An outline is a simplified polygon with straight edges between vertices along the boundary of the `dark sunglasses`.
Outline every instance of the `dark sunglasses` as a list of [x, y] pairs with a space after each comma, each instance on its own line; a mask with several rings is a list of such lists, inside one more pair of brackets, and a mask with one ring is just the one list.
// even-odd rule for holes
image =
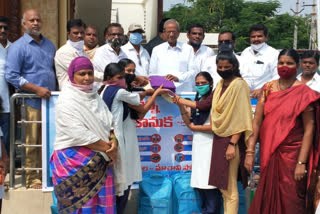
[[217, 42], [220, 44], [225, 43], [223, 44], [228, 44], [232, 43], [232, 40], [221, 40]]
[[0, 26], [0, 29], [4, 28], [4, 30], [8, 30], [8, 26]]

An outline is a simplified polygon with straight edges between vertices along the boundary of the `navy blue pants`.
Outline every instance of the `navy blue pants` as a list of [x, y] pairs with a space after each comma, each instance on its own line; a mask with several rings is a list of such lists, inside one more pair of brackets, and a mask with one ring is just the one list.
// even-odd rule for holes
[[218, 190], [220, 189], [196, 189], [199, 191], [201, 199], [202, 199], [202, 214], [218, 214], [220, 213], [221, 197], [221, 192]]
[[126, 204], [127, 206], [128, 198], [131, 186], [129, 186], [127, 190], [124, 191], [124, 195], [120, 196], [116, 196], [116, 202], [117, 214], [123, 214], [125, 210]]
[[10, 145], [9, 137], [10, 127], [10, 113], [0, 113], [0, 127], [3, 133], [3, 141], [7, 154], [10, 155], [9, 151]]

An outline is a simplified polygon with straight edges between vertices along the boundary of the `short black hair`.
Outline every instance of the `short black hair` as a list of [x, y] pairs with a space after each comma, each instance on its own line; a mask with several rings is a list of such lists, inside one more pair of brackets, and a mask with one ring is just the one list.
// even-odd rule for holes
[[124, 30], [122, 26], [120, 25], [122, 24], [116, 23], [110, 23], [104, 30], [104, 35], [105, 37], [108, 33], [110, 28], [113, 27], [120, 27], [121, 28], [123, 33], [124, 33]]
[[86, 26], [85, 23], [80, 19], [72, 19], [68, 21], [67, 24], [67, 32], [70, 32], [71, 28], [74, 27], [83, 27], [85, 30]]
[[8, 26], [9, 22], [9, 19], [8, 18], [4, 16], [0, 16], [0, 22], [6, 23]]
[[307, 58], [314, 58], [318, 66], [319, 64], [319, 53], [317, 51], [309, 50], [305, 52], [301, 55], [301, 60]]
[[267, 28], [264, 24], [260, 23], [258, 24], [253, 25], [250, 27], [249, 34], [250, 34], [254, 31], [263, 31], [265, 37], [269, 36], [268, 35], [268, 31]]
[[158, 26], [158, 31], [161, 33], [165, 32], [164, 31], [164, 23], [168, 20], [172, 18], [163, 18], [160, 22]]
[[223, 34], [230, 33], [232, 36], [232, 40], [235, 41], [236, 40], [236, 36], [233, 32], [228, 30], [225, 30], [221, 32], [220, 31], [219, 36]]
[[196, 24], [191, 24], [188, 29], [188, 34], [192, 33], [191, 32], [191, 29], [194, 28], [200, 28], [204, 31], [202, 32], [205, 33], [204, 27], [200, 24], [198, 23], [194, 23]]

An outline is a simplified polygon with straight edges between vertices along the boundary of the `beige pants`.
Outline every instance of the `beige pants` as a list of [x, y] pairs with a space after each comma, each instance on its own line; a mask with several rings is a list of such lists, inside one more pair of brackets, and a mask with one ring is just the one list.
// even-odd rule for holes
[[238, 192], [237, 183], [238, 170], [240, 161], [239, 148], [240, 147], [236, 146], [236, 154], [234, 159], [230, 160], [229, 165], [228, 187], [228, 189], [226, 190], [220, 190], [222, 194], [224, 202], [223, 204], [224, 206], [224, 214], [236, 214], [238, 213], [239, 203], [239, 196]]
[[[29, 145], [41, 145], [41, 124], [27, 124], [26, 127], [26, 144]], [[42, 164], [41, 161], [41, 148], [37, 147], [27, 147], [26, 150], [26, 167], [29, 168], [40, 168]], [[41, 171], [26, 171], [26, 184], [27, 188], [31, 187], [34, 185], [41, 184]], [[41, 119], [41, 110], [39, 109], [33, 108], [28, 105], [26, 105], [26, 120], [29, 121], [40, 121]]]

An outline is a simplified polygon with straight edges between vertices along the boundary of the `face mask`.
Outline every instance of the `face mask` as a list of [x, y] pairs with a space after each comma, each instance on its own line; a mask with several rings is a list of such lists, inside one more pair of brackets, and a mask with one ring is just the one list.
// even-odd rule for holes
[[208, 84], [205, 85], [195, 86], [197, 92], [202, 96], [206, 94], [210, 91], [210, 85]]
[[104, 85], [117, 86], [121, 87], [121, 88], [125, 89], [127, 88], [126, 81], [124, 78], [120, 80], [108, 81], [103, 82]]
[[190, 41], [189, 40], [189, 44], [195, 49], [199, 49], [201, 45], [202, 44], [195, 44]]
[[258, 52], [260, 50], [264, 47], [265, 43], [264, 42], [257, 45], [253, 44], [251, 44], [251, 47], [253, 50]]
[[227, 70], [223, 70], [225, 71], [217, 70], [217, 73], [222, 77], [220, 78], [227, 79], [228, 79], [234, 75], [234, 71], [231, 69]]
[[283, 66], [277, 69], [278, 71], [279, 76], [284, 79], [290, 79], [296, 75], [297, 71], [296, 67], [290, 68], [286, 66]]
[[233, 45], [232, 43], [226, 44], [228, 43], [222, 43], [218, 45], [218, 48], [219, 52], [232, 52], [233, 50]]
[[88, 93], [88, 92], [92, 92], [93, 87], [93, 83], [89, 85], [82, 85], [76, 84], [71, 82], [71, 85], [75, 87], [81, 91]]
[[75, 48], [77, 53], [78, 53], [79, 56], [83, 56], [83, 50], [84, 44], [84, 40], [81, 40], [77, 42], [74, 42], [70, 40], [68, 40], [69, 44], [74, 48]]
[[130, 33], [129, 40], [133, 45], [138, 45], [143, 41], [142, 36], [142, 34], [140, 33]]
[[134, 74], [125, 74], [125, 77], [126, 83], [128, 86], [131, 85], [131, 84], [134, 80], [136, 77], [136, 75]]
[[114, 38], [114, 39], [108, 41], [108, 42], [110, 45], [114, 50], [119, 49], [122, 45], [122, 39], [118, 38]]

